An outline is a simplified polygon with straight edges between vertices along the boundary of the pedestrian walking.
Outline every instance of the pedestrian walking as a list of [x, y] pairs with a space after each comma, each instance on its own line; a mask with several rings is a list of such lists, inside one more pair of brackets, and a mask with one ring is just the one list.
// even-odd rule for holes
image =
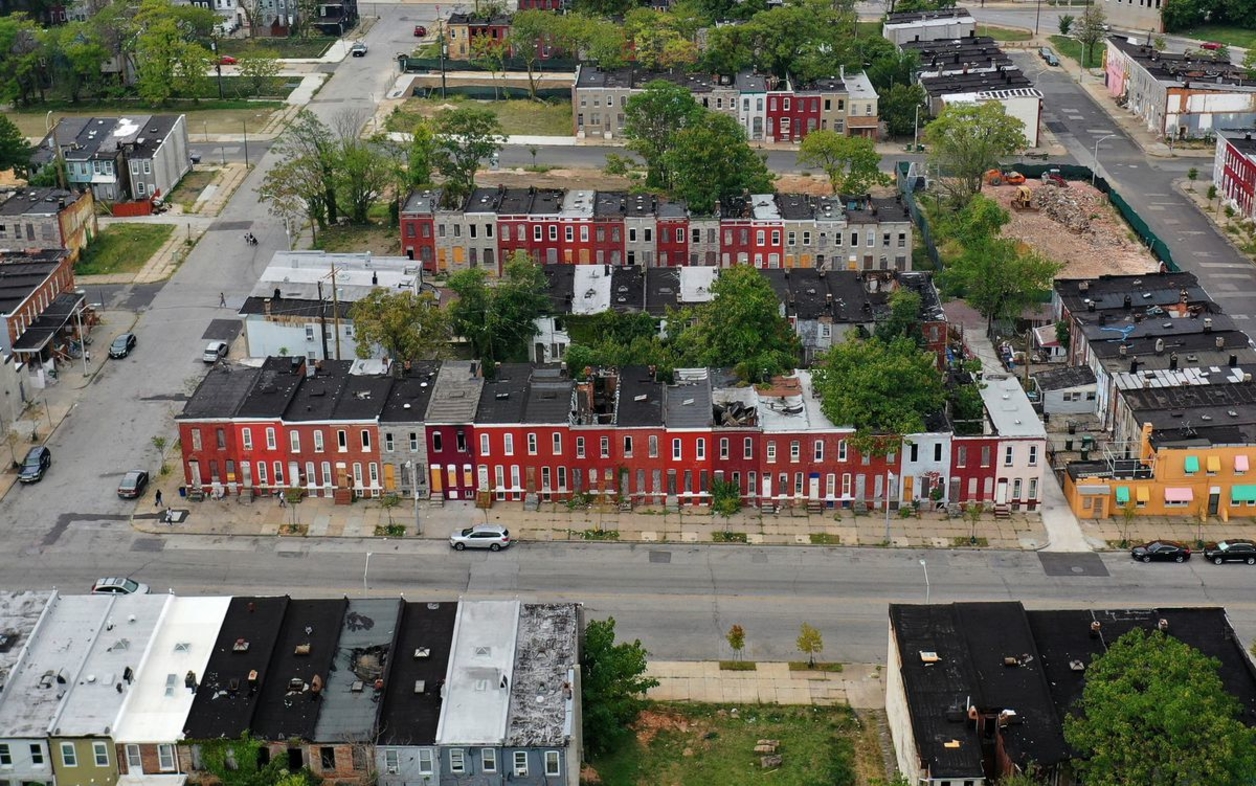
[[220, 307], [226, 307], [225, 293], [220, 291]]
[[160, 508], [163, 504], [163, 498], [162, 493], [159, 488], [155, 493], [155, 505]]

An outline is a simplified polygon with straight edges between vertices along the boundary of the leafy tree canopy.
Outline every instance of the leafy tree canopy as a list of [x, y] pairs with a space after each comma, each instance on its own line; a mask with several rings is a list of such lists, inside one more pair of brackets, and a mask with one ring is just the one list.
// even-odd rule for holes
[[1226, 690], [1220, 676], [1220, 663], [1165, 633], [1133, 628], [1088, 665], [1079, 714], [1065, 718], [1065, 739], [1083, 755], [1074, 764], [1089, 786], [1144, 786], [1148, 784], [1208, 784], [1212, 786], [1238, 786], [1256, 781], [1256, 731], [1239, 720], [1241, 706]]
[[850, 136], [831, 130], [818, 130], [808, 133], [799, 147], [798, 160], [801, 165], [820, 167], [828, 177], [835, 194], [865, 194], [874, 185], [889, 185], [892, 181], [889, 175], [880, 170], [881, 155], [876, 152], [874, 140], [863, 137]]
[[881, 118], [886, 124], [888, 133], [892, 136], [903, 137], [917, 133], [920, 127], [918, 123], [928, 124], [926, 94], [920, 85], [902, 84], [893, 84], [882, 96], [878, 105]]
[[673, 195], [685, 201], [692, 212], [703, 215], [710, 214], [718, 202], [746, 193], [761, 193], [770, 191], [773, 177], [766, 166], [765, 157], [749, 146], [743, 129], [736, 119], [723, 113], [704, 111], [693, 124], [683, 128], [674, 135], [671, 146], [664, 154], [664, 165], [668, 171]]
[[473, 107], [462, 107], [440, 112], [435, 119], [436, 142], [432, 154], [432, 162], [445, 179], [443, 197], [447, 204], [459, 204], [474, 190], [476, 173], [482, 161], [497, 153], [505, 142], [500, 123], [490, 110]]
[[683, 130], [699, 122], [705, 112], [694, 99], [691, 92], [678, 84], [664, 80], [647, 83], [642, 91], [631, 96], [626, 104], [624, 132], [628, 149], [642, 156], [648, 168], [646, 183], [648, 187], [671, 188], [672, 175], [664, 159], [665, 154], [674, 146], [677, 135]]
[[32, 149], [21, 132], [14, 123], [5, 116], [0, 115], [0, 171], [14, 169], [20, 174], [27, 170]]
[[459, 271], [449, 278], [448, 287], [460, 296], [448, 309], [453, 332], [470, 342], [474, 354], [490, 369], [497, 362], [522, 362], [527, 360], [530, 341], [535, 334], [535, 320], [549, 309], [546, 280], [542, 269], [524, 251], [517, 251], [505, 264], [502, 278], [491, 286], [483, 267]]
[[658, 685], [658, 680], [645, 677], [648, 654], [639, 641], [615, 643], [615, 621], [613, 617], [603, 621], [590, 621], [585, 630], [584, 646], [581, 655], [581, 676], [584, 742], [588, 753], [596, 755], [612, 750], [623, 738], [628, 727], [644, 707], [646, 691]]
[[924, 431], [926, 416], [940, 410], [944, 401], [942, 380], [932, 353], [922, 350], [909, 338], [902, 336], [887, 342], [877, 338], [863, 339], [853, 337], [825, 352], [812, 371], [814, 388], [822, 398], [822, 411], [833, 423], [853, 426], [856, 430], [854, 443], [860, 452], [881, 455], [894, 449], [904, 435]]
[[357, 338], [357, 355], [361, 358], [371, 357], [375, 348], [381, 348], [387, 356], [398, 361], [411, 361], [438, 357], [447, 345], [450, 335], [448, 316], [431, 293], [425, 292], [417, 295], [413, 292], [374, 289], [365, 297], [355, 302], [350, 310]]
[[924, 128], [925, 141], [930, 145], [929, 161], [939, 167], [942, 174], [941, 185], [950, 195], [958, 207], [962, 207], [981, 190], [984, 172], [999, 166], [1003, 158], [1028, 146], [1022, 120], [1006, 114], [1003, 105], [997, 102], [951, 104]]

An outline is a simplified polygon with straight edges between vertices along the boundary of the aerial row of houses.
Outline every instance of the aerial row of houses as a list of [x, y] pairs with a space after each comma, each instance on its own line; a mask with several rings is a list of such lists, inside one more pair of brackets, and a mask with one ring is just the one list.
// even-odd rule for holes
[[456, 206], [445, 206], [441, 189], [411, 192], [400, 212], [401, 246], [406, 256], [419, 262], [427, 272], [448, 272], [479, 267], [496, 276], [514, 251], [524, 251], [542, 265], [579, 264], [656, 267], [751, 265], [763, 269], [804, 267], [834, 270], [903, 271], [911, 270], [912, 226], [910, 215], [899, 197], [845, 196], [818, 197], [802, 194], [747, 194], [713, 206], [691, 206], [656, 195], [580, 189], [478, 188]]
[[0, 771], [10, 784], [164, 786], [213, 777], [207, 770], [207, 746], [248, 736], [263, 743], [257, 762], [227, 760], [243, 770], [281, 758], [290, 772], [306, 769], [320, 779], [342, 784], [368, 785], [521, 783], [526, 784], [577, 784], [581, 757], [579, 655], [581, 612], [575, 604], [534, 604], [511, 601], [412, 602], [386, 598], [292, 599], [288, 597], [178, 597], [172, 594], [81, 595], [29, 591], [0, 593]]
[[784, 506], [871, 507], [979, 502], [1008, 507], [1035, 507], [1041, 499], [1046, 433], [1016, 380], [988, 376], [979, 390], [986, 410], [981, 423], [957, 430], [942, 412], [929, 417], [929, 432], [909, 435], [888, 455], [861, 454], [854, 444], [854, 429], [825, 417], [809, 371], [800, 369], [758, 387], [747, 386], [720, 369], [677, 369], [669, 380], [647, 367], [588, 369], [574, 376], [562, 365], [504, 364], [487, 373], [474, 362], [309, 361], [302, 357], [269, 357], [259, 363], [220, 365], [211, 370], [177, 417], [185, 481], [195, 491], [215, 494], [263, 494], [290, 487], [345, 502], [355, 497], [397, 493], [436, 500], [551, 501], [594, 495], [632, 505], [699, 506], [710, 504], [713, 480], [735, 483], [746, 503], [771, 508]]
[[1070, 434], [1068, 441], [1087, 439], [1090, 449], [1064, 467], [1063, 487], [1068, 502], [1078, 516], [1098, 518], [1120, 515], [1127, 510], [1137, 515], [1185, 515], [1226, 519], [1256, 515], [1256, 486], [1248, 466], [1256, 462], [1256, 387], [1252, 378], [1256, 357], [1248, 335], [1210, 299], [1191, 272], [1162, 273], [1055, 282], [1052, 307], [1056, 320], [1068, 326], [1069, 340], [1060, 350], [1065, 367], [1035, 375], [1035, 389], [1046, 417], [1092, 417], [1098, 437]]

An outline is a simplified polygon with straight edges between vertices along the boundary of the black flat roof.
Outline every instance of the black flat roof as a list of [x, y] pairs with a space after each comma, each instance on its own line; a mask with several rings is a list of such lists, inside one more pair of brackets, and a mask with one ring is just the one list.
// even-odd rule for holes
[[353, 361], [343, 360], [326, 360], [307, 365], [307, 369], [314, 368], [313, 376], [302, 375], [297, 389], [284, 415], [284, 420], [292, 422], [310, 422], [331, 420], [342, 393], [348, 381], [349, 371]]
[[661, 427], [663, 423], [663, 386], [651, 378], [648, 367], [643, 366], [628, 366], [621, 369], [619, 384], [619, 399], [617, 409], [617, 425], [623, 427]]
[[[269, 665], [289, 601], [287, 596], [273, 597], [236, 597], [231, 600], [205, 671], [184, 726], [184, 736], [189, 740], [235, 738], [253, 727], [254, 712], [261, 698], [261, 688], [272, 678]], [[254, 671], [257, 675], [257, 685], [250, 685], [249, 676]], [[275, 674], [272, 679], [282, 680], [282, 675]]]
[[1183, 291], [1187, 293], [1188, 301], [1195, 302], [1209, 299], [1193, 273], [1185, 272], [1172, 273], [1108, 276], [1092, 279], [1057, 280], [1054, 285], [1054, 291], [1069, 312], [1087, 311], [1092, 302], [1097, 310], [1123, 309], [1125, 297], [1130, 297], [1131, 307], [1143, 307], [1153, 304], [1162, 306], [1179, 302]]
[[571, 379], [562, 377], [557, 367], [538, 366], [532, 369], [532, 377], [527, 394], [527, 402], [523, 422], [533, 424], [567, 424], [571, 417], [573, 383]]
[[387, 423], [423, 423], [426, 411], [440, 366], [440, 361], [419, 361], [412, 364], [404, 377], [393, 384], [381, 413], [381, 421]]
[[[241, 418], [251, 418], [268, 419], [282, 417], [287, 410], [302, 380], [304, 359], [276, 356], [270, 356], [264, 361], [254, 386], [234, 414]], [[224, 413], [224, 417], [233, 413]]]
[[645, 308], [645, 275], [641, 267], [633, 266], [612, 267], [611, 276], [611, 309], [622, 312], [639, 312]]
[[378, 419], [385, 408], [394, 379], [391, 373], [387, 372], [380, 374], [350, 374], [333, 412], [333, 419], [344, 421], [366, 421]]
[[[480, 393], [479, 404], [473, 421], [478, 424], [517, 424], [522, 422], [527, 400], [526, 394], [530, 377], [531, 365], [520, 363], [506, 363], [495, 369], [492, 379], [486, 378]], [[517, 450], [523, 450], [523, 446], [517, 446]]]
[[[378, 745], [405, 746], [434, 744], [441, 709], [441, 685], [447, 670], [457, 609], [456, 602], [432, 603], [407, 602], [402, 612], [399, 635], [396, 640], [396, 654], [391, 663], [379, 717]], [[423, 681], [426, 689], [416, 693], [415, 689], [418, 681]]]
[[[287, 297], [278, 300], [268, 297], [248, 296], [237, 313], [244, 315], [264, 315], [315, 318], [323, 316], [329, 320], [334, 319], [338, 313], [341, 319], [350, 319], [354, 301], [333, 301], [329, 300], [321, 302], [315, 299], [306, 299]], [[271, 301], [267, 311], [267, 300]]]
[[27, 252], [23, 251], [8, 251], [0, 252], [0, 314], [11, 314], [41, 285], [59, 268], [68, 253], [65, 249], [40, 249]]
[[187, 402], [177, 420], [195, 420], [225, 418], [232, 417], [255, 384], [262, 371], [258, 368], [219, 363], [215, 365], [203, 379]]
[[646, 294], [646, 310], [651, 314], [657, 316], [663, 316], [669, 307], [674, 308], [679, 306], [678, 296], [681, 292], [679, 268], [649, 268], [645, 270]]
[[263, 739], [275, 741], [293, 738], [312, 739], [319, 711], [322, 705], [320, 696], [310, 689], [311, 681], [317, 675], [326, 687], [348, 602], [346, 598], [335, 599], [293, 600], [288, 605], [269, 665], [269, 678], [263, 683], [251, 730]]
[[958, 93], [981, 92], [1033, 87], [1033, 83], [1019, 70], [1005, 68], [999, 71], [976, 71], [965, 74], [958, 73], [946, 74], [921, 78], [919, 83], [930, 96], [940, 96]]

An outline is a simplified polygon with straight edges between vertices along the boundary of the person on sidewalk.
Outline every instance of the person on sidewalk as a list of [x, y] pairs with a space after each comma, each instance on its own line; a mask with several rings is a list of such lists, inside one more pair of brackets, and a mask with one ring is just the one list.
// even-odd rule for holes
[[163, 503], [163, 497], [162, 493], [159, 488], [155, 493], [155, 506], [162, 507]]
[[220, 307], [226, 307], [225, 293], [220, 291]]

